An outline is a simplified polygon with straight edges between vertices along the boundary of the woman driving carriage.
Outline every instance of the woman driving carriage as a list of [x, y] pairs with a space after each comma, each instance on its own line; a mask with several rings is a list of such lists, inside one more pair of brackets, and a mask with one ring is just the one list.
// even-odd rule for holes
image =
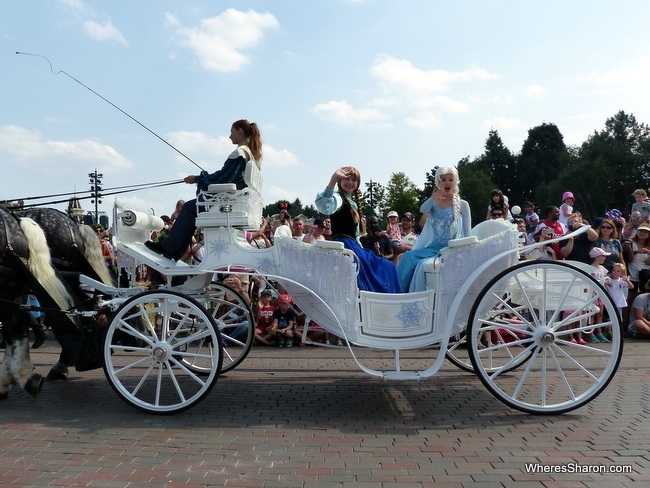
[[[262, 159], [262, 144], [260, 132], [256, 123], [241, 119], [232, 124], [229, 138], [238, 148], [231, 153], [221, 169], [211, 174], [203, 171], [198, 175], [191, 175], [184, 178], [185, 184], [197, 184], [197, 193], [207, 190], [210, 184], [235, 183], [238, 190], [247, 186], [243, 178], [243, 174], [248, 161], [253, 160], [259, 167]], [[160, 242], [149, 241], [145, 242], [147, 248], [170, 259], [178, 260], [184, 255], [190, 243], [194, 231], [197, 214], [196, 198], [185, 203], [176, 219], [169, 235], [166, 239]]]
[[468, 236], [471, 228], [471, 215], [468, 203], [459, 196], [459, 180], [457, 171], [455, 167], [441, 167], [436, 170], [435, 177], [435, 185], [431, 197], [422, 204], [419, 212], [428, 214], [426, 223], [412, 250], [403, 254], [398, 264], [397, 269], [402, 288], [405, 293], [426, 290], [424, 266], [425, 260], [435, 257], [443, 247], [448, 245], [449, 240]]
[[332, 240], [342, 242], [345, 248], [352, 250], [356, 255], [359, 265], [357, 280], [360, 290], [388, 293], [401, 292], [395, 266], [392, 262], [376, 255], [370, 250], [363, 248], [358, 241], [359, 229], [363, 225], [358, 203], [359, 199], [360, 173], [356, 168], [348, 166], [337, 169], [332, 176], [328, 185], [323, 192], [318, 193], [315, 201], [315, 205], [319, 212], [329, 216], [331, 221]]

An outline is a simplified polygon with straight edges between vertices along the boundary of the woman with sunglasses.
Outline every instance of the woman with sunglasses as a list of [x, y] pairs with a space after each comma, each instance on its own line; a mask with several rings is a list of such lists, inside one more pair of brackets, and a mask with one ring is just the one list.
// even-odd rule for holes
[[610, 254], [606, 256], [605, 262], [603, 264], [606, 269], [611, 272], [613, 264], [617, 262], [624, 264], [623, 249], [621, 244], [616, 226], [612, 219], [607, 218], [597, 227], [598, 237], [594, 242], [594, 247], [598, 247], [601, 248]]

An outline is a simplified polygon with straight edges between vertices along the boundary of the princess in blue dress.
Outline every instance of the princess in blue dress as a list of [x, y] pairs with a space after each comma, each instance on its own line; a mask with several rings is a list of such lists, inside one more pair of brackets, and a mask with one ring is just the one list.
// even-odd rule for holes
[[425, 266], [426, 260], [434, 258], [438, 255], [441, 249], [448, 246], [449, 240], [468, 236], [471, 228], [471, 215], [468, 203], [459, 197], [459, 185], [460, 181], [455, 167], [441, 167], [436, 170], [435, 177], [435, 185], [431, 197], [420, 206], [420, 213], [428, 214], [426, 223], [412, 250], [403, 254], [397, 266], [397, 270], [402, 290], [406, 292], [422, 291], [426, 289], [425, 276]]
[[328, 185], [323, 192], [318, 193], [315, 201], [315, 205], [319, 212], [329, 216], [331, 221], [332, 241], [342, 242], [345, 248], [353, 251], [356, 255], [358, 266], [357, 280], [359, 289], [369, 291], [387, 293], [395, 293], [401, 291], [395, 266], [392, 261], [376, 255], [372, 250], [364, 249], [358, 241], [359, 229], [362, 225], [362, 217], [359, 210], [359, 188], [361, 181], [359, 171], [355, 168], [348, 166], [337, 169], [332, 176]]

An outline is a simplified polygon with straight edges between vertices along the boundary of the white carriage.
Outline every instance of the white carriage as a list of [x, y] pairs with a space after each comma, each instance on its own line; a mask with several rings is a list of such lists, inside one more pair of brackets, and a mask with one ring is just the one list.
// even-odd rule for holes
[[[621, 318], [603, 286], [579, 266], [564, 262], [537, 261], [519, 262], [518, 232], [507, 222], [488, 221], [475, 226], [470, 237], [453, 241], [427, 267], [428, 290], [419, 293], [381, 294], [357, 289], [355, 255], [334, 242], [311, 245], [279, 238], [271, 249], [252, 248], [244, 239], [244, 229], [257, 228], [261, 219], [260, 174], [250, 162], [245, 177], [248, 187], [238, 191], [231, 185], [214, 185], [202, 196], [197, 223], [205, 233], [206, 259], [196, 266], [168, 260], [142, 245], [156, 219], [120, 207], [116, 211], [118, 250], [169, 277], [187, 277], [181, 285], [143, 292], [134, 287], [113, 290], [86, 278], [86, 284], [105, 290], [115, 311], [108, 330], [104, 350], [105, 371], [111, 385], [127, 403], [151, 413], [173, 413], [191, 407], [209, 393], [221, 372], [233, 369], [246, 357], [253, 342], [255, 319], [245, 298], [214, 277], [216, 272], [250, 276], [279, 282], [293, 298], [300, 310], [328, 331], [345, 339], [352, 356], [363, 371], [386, 380], [416, 380], [435, 375], [446, 356], [455, 364], [478, 375], [489, 391], [509, 406], [527, 412], [545, 414], [564, 413], [586, 404], [604, 389], [615, 374], [622, 352]], [[611, 343], [582, 345], [570, 341], [571, 333], [602, 327], [611, 331]], [[359, 347], [392, 351], [391, 367], [376, 369], [364, 364]], [[411, 349], [425, 349], [432, 359], [421, 370], [404, 369], [400, 352]]]

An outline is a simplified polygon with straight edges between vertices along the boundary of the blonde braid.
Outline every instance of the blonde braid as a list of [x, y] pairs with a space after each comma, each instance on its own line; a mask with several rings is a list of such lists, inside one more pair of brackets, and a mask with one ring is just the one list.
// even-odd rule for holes
[[452, 224], [450, 229], [452, 238], [458, 237], [456, 235], [458, 228], [458, 224], [460, 213], [460, 203], [461, 199], [458, 193], [454, 193], [453, 198], [453, 217]]

